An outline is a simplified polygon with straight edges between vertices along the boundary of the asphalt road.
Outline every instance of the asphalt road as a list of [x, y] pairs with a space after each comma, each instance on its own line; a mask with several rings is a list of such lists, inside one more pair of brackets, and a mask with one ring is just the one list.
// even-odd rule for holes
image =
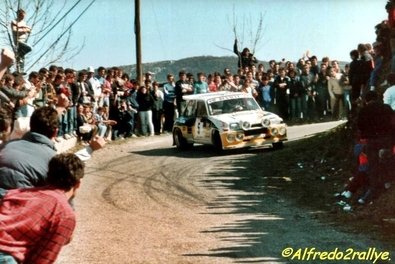
[[[309, 263], [328, 263], [328, 260], [318, 260], [317, 253], [313, 261], [313, 252], [326, 251], [344, 259], [329, 263], [372, 263], [373, 261], [355, 260], [357, 252], [366, 252], [362, 256], [369, 257], [368, 248], [375, 247], [376, 251], [385, 250], [377, 241], [370, 241], [362, 234], [348, 234], [337, 230], [332, 225], [319, 222], [316, 217], [320, 212], [305, 211], [297, 207], [270, 184], [271, 176], [258, 169], [257, 163], [270, 161], [272, 150], [268, 148], [253, 150], [238, 150], [220, 154], [208, 146], [196, 146], [191, 150], [181, 152], [171, 146], [172, 141], [170, 134], [152, 137], [132, 139], [119, 143], [110, 144], [95, 154], [93, 159], [87, 163], [86, 175], [75, 201], [78, 223], [73, 240], [61, 253], [57, 263], [79, 264], [86, 263], [293, 263], [309, 256]], [[334, 123], [309, 125], [289, 128], [289, 139], [294, 140], [334, 127], [340, 123]], [[348, 256], [354, 260], [343, 260]], [[285, 258], [282, 253], [291, 255]]]

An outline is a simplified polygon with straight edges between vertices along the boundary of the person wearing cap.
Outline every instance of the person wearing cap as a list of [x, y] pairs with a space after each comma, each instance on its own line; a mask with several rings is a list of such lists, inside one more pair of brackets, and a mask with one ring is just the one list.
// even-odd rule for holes
[[100, 98], [102, 94], [102, 85], [99, 80], [94, 74], [95, 74], [95, 71], [93, 67], [91, 66], [87, 68], [88, 77], [87, 75], [87, 82], [93, 92], [94, 96], [93, 104], [94, 106], [94, 110], [95, 112], [98, 106], [99, 106], [98, 103]]

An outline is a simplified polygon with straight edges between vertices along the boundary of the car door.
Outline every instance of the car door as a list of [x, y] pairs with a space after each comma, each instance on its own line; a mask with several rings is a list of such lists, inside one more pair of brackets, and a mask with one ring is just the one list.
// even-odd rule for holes
[[211, 143], [211, 131], [212, 127], [211, 122], [208, 118], [207, 110], [204, 101], [198, 101], [197, 103], [195, 127], [195, 132], [194, 136], [195, 140], [193, 141], [204, 144], [208, 144]]

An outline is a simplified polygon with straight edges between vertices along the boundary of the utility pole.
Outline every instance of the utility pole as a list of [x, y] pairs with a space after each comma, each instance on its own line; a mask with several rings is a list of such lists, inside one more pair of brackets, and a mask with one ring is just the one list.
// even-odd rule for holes
[[140, 0], [135, 0], [135, 25], [136, 45], [136, 70], [137, 80], [141, 85], [143, 80], [142, 66], [142, 62], [141, 45], [141, 40], [140, 21]]

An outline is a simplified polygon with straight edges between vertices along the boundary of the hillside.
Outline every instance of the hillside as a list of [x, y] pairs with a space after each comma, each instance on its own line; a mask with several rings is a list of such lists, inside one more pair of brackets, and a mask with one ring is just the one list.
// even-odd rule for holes
[[[171, 61], [163, 61], [143, 64], [143, 72], [147, 72], [149, 71], [155, 73], [155, 79], [160, 82], [165, 82], [167, 74], [171, 73], [175, 75], [177, 80], [178, 71], [182, 70], [192, 73], [196, 76], [198, 72], [210, 73], [219, 72], [222, 74], [225, 68], [229, 68], [233, 74], [237, 72], [237, 56], [225, 56], [221, 57], [207, 56], [197, 56]], [[119, 66], [127, 73], [132, 77], [130, 78], [136, 78], [136, 66], [135, 64], [129, 65]], [[267, 70], [269, 65], [267, 61], [261, 61], [258, 63], [263, 63]], [[344, 68], [345, 62], [340, 62], [341, 67]]]
[[[197, 57], [192, 57], [174, 61], [163, 61], [143, 64], [143, 72], [147, 72], [149, 71], [155, 73], [155, 79], [160, 82], [165, 82], [167, 74], [171, 73], [175, 75], [177, 80], [178, 71], [182, 70], [195, 74], [199, 72], [212, 73], [217, 71], [223, 73], [224, 68], [230, 68], [233, 73], [237, 73], [237, 57], [235, 56], [218, 57], [208, 56], [199, 56]], [[131, 78], [136, 78], [136, 65], [131, 65], [121, 66], [126, 73], [130, 74]]]

